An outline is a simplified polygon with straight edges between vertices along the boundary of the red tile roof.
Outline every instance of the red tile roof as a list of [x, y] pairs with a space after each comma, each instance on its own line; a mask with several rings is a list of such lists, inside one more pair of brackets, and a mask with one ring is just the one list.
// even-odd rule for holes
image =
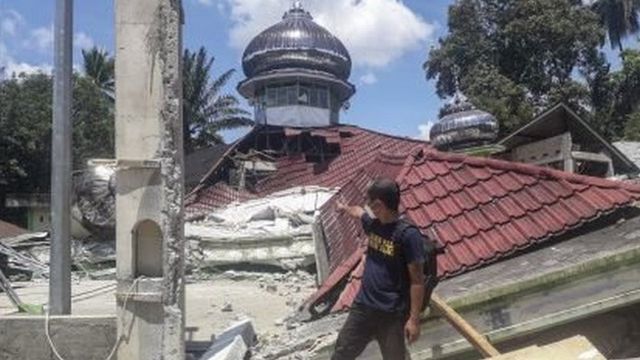
[[[255, 129], [229, 149], [226, 154], [188, 198], [187, 207], [189, 213], [203, 212], [236, 200], [243, 200], [296, 186], [313, 185], [342, 188], [336, 197], [325, 205], [320, 215], [324, 226], [331, 274], [308, 303], [313, 304], [332, 294], [347, 281], [348, 285], [333, 310], [349, 306], [359, 287], [359, 267], [365, 247], [365, 238], [358, 222], [336, 214], [334, 207], [336, 199], [341, 198], [353, 203], [362, 202], [368, 181], [381, 175], [397, 179], [401, 189], [401, 211], [425, 233], [436, 239], [445, 251], [439, 258], [439, 273], [441, 277], [452, 277], [548, 240], [608, 213], [640, 200], [640, 186], [571, 174], [540, 167], [491, 159], [437, 152], [424, 142], [386, 135], [352, 126], [341, 125], [319, 129], [297, 129], [291, 128]], [[282, 149], [276, 157], [276, 171], [256, 184], [253, 191], [238, 191], [227, 185], [223, 174], [229, 166], [231, 153], [247, 153], [256, 147], [262, 150], [269, 143]], [[302, 150], [291, 144], [313, 143]], [[327, 152], [314, 152], [317, 144]]]
[[217, 182], [198, 193], [197, 201], [187, 202], [188, 205], [186, 210], [188, 218], [194, 215], [206, 212], [214, 208], [234, 202], [241, 202], [255, 198], [257, 196], [246, 191], [240, 191], [231, 187], [223, 182]]
[[441, 277], [451, 277], [498, 260], [516, 252], [545, 241], [619, 208], [628, 206], [640, 200], [640, 186], [626, 183], [582, 176], [534, 166], [490, 159], [443, 153], [427, 149], [423, 149], [404, 159], [403, 165], [398, 167], [401, 156], [381, 156], [376, 163], [368, 167], [373, 171], [361, 171], [350, 184], [345, 185], [334, 199], [325, 205], [321, 212], [329, 254], [330, 270], [334, 271], [308, 303], [312, 304], [323, 298], [347, 278], [347, 285], [332, 310], [341, 310], [348, 307], [359, 289], [365, 242], [364, 235], [357, 222], [335, 212], [335, 199], [340, 197], [352, 203], [362, 203], [367, 180], [380, 173], [378, 169], [388, 169], [384, 175], [395, 178], [401, 189], [401, 212], [425, 233], [435, 239], [445, 251], [439, 256], [438, 271]]
[[0, 239], [3, 238], [8, 238], [17, 236], [22, 235], [28, 233], [28, 230], [22, 228], [13, 224], [0, 220]]
[[[305, 136], [322, 139], [328, 144], [336, 146], [338, 153], [321, 162], [308, 161], [309, 151], [296, 153], [278, 158], [276, 162], [277, 171], [269, 177], [258, 183], [255, 192], [239, 192], [228, 187], [218, 187], [219, 182], [210, 185], [206, 184], [211, 179], [203, 179], [200, 185], [187, 198], [187, 210], [191, 213], [221, 206], [244, 197], [261, 196], [296, 186], [307, 186], [312, 185], [328, 187], [340, 187], [347, 183], [361, 169], [369, 164], [382, 152], [408, 154], [413, 148], [429, 146], [423, 141], [388, 135], [350, 125], [336, 125], [331, 127], [321, 128], [288, 128], [270, 129], [283, 141], [295, 142]], [[236, 151], [245, 151], [253, 147], [261, 133], [261, 128], [256, 128], [239, 141], [227, 152], [227, 156]], [[216, 175], [216, 168], [208, 173], [210, 178]], [[216, 165], [220, 169], [226, 164], [222, 161]]]

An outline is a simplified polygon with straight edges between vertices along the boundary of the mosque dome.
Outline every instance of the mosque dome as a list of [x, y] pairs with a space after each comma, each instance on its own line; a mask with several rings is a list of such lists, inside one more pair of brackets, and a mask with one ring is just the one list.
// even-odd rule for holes
[[441, 112], [441, 117], [437, 123], [433, 125], [430, 131], [430, 141], [437, 149], [446, 151], [451, 150], [458, 150], [471, 147], [485, 145], [495, 142], [498, 136], [499, 125], [496, 118], [491, 114], [485, 111], [477, 109], [463, 94], [457, 94], [454, 98], [452, 102], [446, 105]]
[[315, 22], [310, 14], [302, 8], [299, 1], [292, 8], [285, 13], [281, 21], [268, 28], [253, 38], [245, 50], [242, 59], [243, 71], [247, 78], [253, 77], [277, 70], [293, 69], [323, 72], [345, 81], [349, 78], [352, 65], [350, 55], [342, 42], [327, 30]]

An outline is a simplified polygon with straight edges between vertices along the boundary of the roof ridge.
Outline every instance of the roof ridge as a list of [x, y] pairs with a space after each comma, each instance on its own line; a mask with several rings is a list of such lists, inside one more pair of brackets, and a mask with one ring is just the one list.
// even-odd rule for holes
[[389, 138], [401, 140], [408, 141], [419, 144], [431, 146], [429, 141], [413, 138], [406, 136], [394, 135], [375, 130], [368, 128], [363, 127], [356, 125], [344, 123], [345, 124], [337, 124], [329, 127], [350, 127], [371, 133]]
[[530, 164], [515, 162], [504, 160], [472, 156], [464, 154], [445, 153], [431, 148], [419, 149], [424, 152], [426, 158], [432, 157], [439, 160], [446, 161], [461, 162], [469, 164], [473, 166], [490, 166], [502, 170], [514, 171], [537, 177], [543, 177], [545, 176], [567, 181], [580, 183], [605, 188], [614, 188], [628, 190], [635, 192], [640, 192], [640, 185], [630, 183], [571, 173]]

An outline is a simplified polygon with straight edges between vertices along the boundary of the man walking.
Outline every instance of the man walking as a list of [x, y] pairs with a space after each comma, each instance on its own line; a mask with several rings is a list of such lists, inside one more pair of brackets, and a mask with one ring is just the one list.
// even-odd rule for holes
[[425, 259], [425, 249], [423, 235], [414, 227], [403, 227], [398, 216], [398, 208], [400, 197], [398, 185], [393, 180], [381, 178], [374, 181], [367, 190], [367, 206], [374, 217], [372, 218], [361, 206], [348, 206], [339, 202], [338, 209], [361, 220], [362, 226], [368, 237], [368, 247], [361, 289], [356, 298], [345, 323], [338, 336], [333, 360], [351, 360], [360, 355], [370, 341], [376, 340], [379, 344], [384, 360], [406, 359], [405, 337], [408, 343], [414, 342], [420, 335], [419, 319], [425, 293], [423, 267]]

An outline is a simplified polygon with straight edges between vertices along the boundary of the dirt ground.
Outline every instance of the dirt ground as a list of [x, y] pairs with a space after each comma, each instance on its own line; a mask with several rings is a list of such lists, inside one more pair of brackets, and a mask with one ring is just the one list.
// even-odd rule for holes
[[[247, 317], [251, 319], [258, 335], [279, 330], [282, 326], [282, 320], [292, 313], [299, 304], [314, 291], [313, 277], [305, 273], [273, 274], [230, 273], [217, 276], [211, 279], [192, 282], [187, 284], [186, 293], [186, 334], [188, 340], [209, 340], [211, 335], [218, 334], [230, 325]], [[80, 280], [72, 283], [72, 313], [76, 315], [115, 314], [115, 281]], [[48, 302], [48, 282], [44, 281], [13, 282], [15, 290], [24, 303], [37, 305]], [[4, 294], [0, 292], [0, 315], [16, 314], [16, 310]]]

